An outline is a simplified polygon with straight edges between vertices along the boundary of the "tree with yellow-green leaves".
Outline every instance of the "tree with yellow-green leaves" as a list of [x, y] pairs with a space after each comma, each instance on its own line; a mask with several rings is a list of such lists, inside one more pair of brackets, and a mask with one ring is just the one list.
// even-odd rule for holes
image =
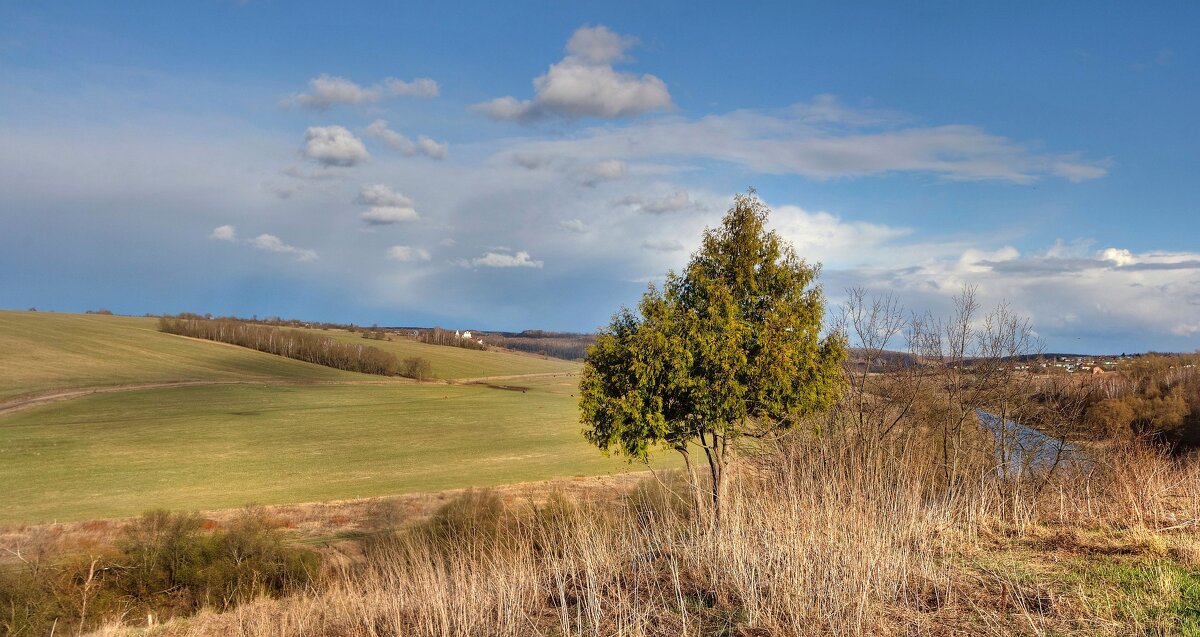
[[719, 227], [705, 230], [701, 247], [680, 275], [670, 271], [661, 290], [651, 284], [635, 312], [623, 307], [589, 350], [581, 382], [581, 411], [587, 439], [605, 451], [615, 451], [632, 459], [645, 460], [653, 448], [669, 448], [681, 453], [697, 489], [692, 452], [701, 449], [709, 470], [708, 490], [715, 520], [719, 520], [728, 468], [741, 438], [769, 436], [833, 405], [840, 393], [846, 345], [842, 334], [821, 335], [825, 306], [821, 288], [814, 283], [820, 269], [798, 257], [791, 245], [766, 228], [769, 210], [752, 191], [737, 197]]

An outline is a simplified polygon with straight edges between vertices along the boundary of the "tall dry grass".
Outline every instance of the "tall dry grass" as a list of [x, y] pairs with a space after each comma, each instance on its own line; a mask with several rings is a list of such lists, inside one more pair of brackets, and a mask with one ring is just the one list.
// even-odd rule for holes
[[344, 571], [328, 588], [291, 598], [259, 600], [226, 613], [207, 613], [166, 627], [165, 635], [459, 636], [578, 635], [594, 636], [951, 634], [963, 630], [1004, 634], [1014, 628], [1005, 618], [1015, 613], [1023, 632], [1039, 633], [1037, 619], [1051, 603], [1045, 592], [997, 574], [965, 573], [958, 558], [979, 548], [990, 537], [1039, 525], [1132, 527], [1150, 530], [1194, 523], [1200, 515], [1200, 471], [1195, 463], [1175, 460], [1153, 450], [1132, 447], [1103, 451], [1103, 460], [1058, 470], [1058, 474], [1001, 480], [984, 462], [964, 469], [966, 477], [949, 488], [931, 453], [914, 445], [863, 446], [830, 436], [785, 444], [742, 460], [720, 524], [691, 508], [693, 500], [679, 476], [658, 476], [613, 506], [582, 506], [564, 498], [516, 511], [481, 493], [457, 503], [434, 520], [373, 543], [364, 566]]

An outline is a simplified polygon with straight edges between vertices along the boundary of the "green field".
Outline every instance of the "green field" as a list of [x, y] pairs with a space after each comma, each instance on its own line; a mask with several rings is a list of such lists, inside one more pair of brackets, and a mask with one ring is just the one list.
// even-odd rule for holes
[[[0, 524], [129, 516], [150, 508], [217, 509], [253, 503], [278, 504], [407, 493], [625, 471], [631, 467], [620, 460], [605, 458], [582, 438], [577, 413], [577, 376], [550, 372], [578, 372], [579, 364], [508, 352], [483, 352], [404, 341], [378, 342], [400, 356], [425, 355], [439, 373], [453, 378], [533, 374], [495, 383], [523, 387], [524, 391], [473, 384], [417, 383], [339, 371], [232, 346], [156, 332], [154, 319], [0, 311], [0, 399], [73, 389], [192, 380], [248, 383], [135, 389], [81, 396], [0, 415]], [[344, 339], [362, 339], [346, 332], [326, 332]]]
[[477, 385], [317, 386], [211, 386], [145, 390], [91, 396], [0, 416], [0, 523], [128, 516], [151, 507], [186, 509], [226, 508], [251, 503], [287, 503], [436, 490], [627, 470], [625, 462], [605, 458], [582, 439], [571, 394], [576, 391], [573, 377], [535, 379], [525, 393]]
[[525, 353], [508, 351], [481, 351], [421, 343], [407, 338], [394, 336], [391, 341], [364, 340], [360, 334], [336, 330], [305, 330], [354, 344], [368, 344], [392, 353], [402, 360], [411, 357], [424, 357], [432, 363], [434, 376], [441, 379], [454, 379], [541, 373], [556, 373], [576, 371], [580, 369], [580, 363]]

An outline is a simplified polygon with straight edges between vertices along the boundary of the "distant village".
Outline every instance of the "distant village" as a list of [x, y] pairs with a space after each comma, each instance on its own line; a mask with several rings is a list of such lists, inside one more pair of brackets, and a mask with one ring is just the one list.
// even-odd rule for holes
[[1053, 373], [1057, 372], [1093, 374], [1100, 374], [1116, 372], [1121, 365], [1134, 359], [1136, 355], [1121, 354], [1110, 356], [1060, 355], [1051, 355], [1044, 360], [1016, 365], [1016, 369], [1031, 371], [1037, 373]]

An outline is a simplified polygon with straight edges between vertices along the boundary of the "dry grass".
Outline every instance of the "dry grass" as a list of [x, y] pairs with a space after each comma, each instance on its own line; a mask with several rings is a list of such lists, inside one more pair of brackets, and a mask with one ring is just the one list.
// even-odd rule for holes
[[384, 635], [577, 635], [602, 636], [712, 635], [1189, 634], [1200, 629], [1198, 544], [1187, 532], [1200, 515], [1200, 484], [1195, 463], [1181, 463], [1151, 452], [1122, 449], [1085, 473], [1078, 470], [1049, 483], [1011, 484], [983, 477], [949, 492], [923, 454], [871, 452], [838, 443], [809, 441], [742, 463], [722, 524], [713, 526], [687, 506], [691, 499], [678, 480], [650, 481], [618, 503], [581, 505], [569, 498], [556, 498], [520, 511], [479, 497], [426, 524], [369, 546], [362, 564], [347, 566], [327, 588], [289, 599], [262, 599], [224, 614], [210, 613], [169, 623], [154, 634], [177, 635], [379, 636]]

